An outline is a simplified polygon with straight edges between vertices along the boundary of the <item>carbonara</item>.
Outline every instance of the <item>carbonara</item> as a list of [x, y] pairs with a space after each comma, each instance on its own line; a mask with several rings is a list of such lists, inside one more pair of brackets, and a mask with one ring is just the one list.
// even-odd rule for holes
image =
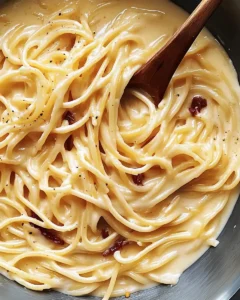
[[78, 0], [39, 1], [22, 0], [11, 2], [1, 7], [0, 69], [0, 269], [2, 274], [28, 288], [37, 291], [53, 289], [75, 296], [90, 294], [100, 296], [106, 300], [113, 296], [129, 295], [141, 289], [159, 284], [176, 284], [181, 274], [211, 246], [215, 247], [219, 244], [217, 238], [233, 209], [239, 191], [240, 169], [239, 149], [240, 127], [239, 84], [231, 62], [221, 47], [205, 29], [189, 51], [175, 74], [161, 103], [157, 107], [145, 90], [125, 88], [135, 72], [155, 53], [163, 46], [188, 15], [167, 0]]

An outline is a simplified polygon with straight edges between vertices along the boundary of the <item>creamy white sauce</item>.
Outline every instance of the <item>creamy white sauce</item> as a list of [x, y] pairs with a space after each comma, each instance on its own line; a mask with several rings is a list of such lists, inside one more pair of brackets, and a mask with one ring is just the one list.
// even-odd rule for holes
[[[120, 13], [124, 14], [127, 19], [141, 10], [144, 14], [135, 19], [135, 24], [140, 26], [138, 36], [143, 39], [146, 48], [153, 48], [153, 52], [156, 52], [159, 37], [166, 40], [171, 37], [187, 17], [187, 14], [169, 1], [149, 0], [122, 0], [110, 1], [85, 0], [77, 2], [79, 14], [89, 14], [91, 19], [90, 26], [96, 37], [104, 36], [108, 24], [118, 17]], [[114, 295], [124, 294], [124, 292], [134, 292], [141, 289], [155, 285], [157, 282], [165, 284], [176, 284], [184, 271], [190, 266], [211, 246], [215, 247], [218, 246], [217, 238], [225, 225], [232, 211], [239, 193], [238, 187], [229, 193], [229, 199], [222, 212], [218, 214], [216, 225], [210, 237], [205, 241], [202, 236], [195, 239], [187, 243], [180, 243], [176, 246], [175, 244], [167, 249], [164, 257], [167, 261], [168, 258], [175, 257], [175, 259], [168, 263], [150, 276], [146, 277], [143, 285], [129, 278], [121, 278], [116, 284]], [[4, 34], [8, 29], [19, 23], [24, 25], [43, 24], [46, 18], [56, 11], [60, 12], [68, 4], [72, 1], [64, 0], [39, 1], [35, 0], [20, 0], [7, 3], [1, 8], [0, 15], [0, 34]], [[204, 52], [204, 59], [211, 61], [214, 68], [221, 68], [222, 73], [229, 79], [230, 84], [238, 88], [235, 71], [229, 58], [221, 47], [206, 30], [203, 30], [198, 39], [191, 49], [192, 53], [200, 45], [210, 42], [212, 46], [210, 49]], [[180, 230], [187, 230], [188, 226], [195, 229], [197, 231], [203, 224], [208, 212], [212, 212], [221, 200], [221, 192], [219, 195], [214, 194], [213, 198], [205, 205], [202, 211], [196, 204], [202, 197], [196, 198], [191, 195], [185, 194], [180, 191], [179, 196], [183, 207], [179, 206], [179, 215], [183, 214], [195, 209], [198, 211], [195, 217], [189, 222], [181, 227]], [[56, 288], [61, 291], [68, 293], [70, 282], [69, 278], [65, 280], [59, 278], [59, 284]], [[105, 293], [108, 284], [104, 284], [92, 293], [101, 296]], [[154, 261], [158, 262], [158, 255], [154, 252], [154, 256], [146, 258], [146, 267]], [[136, 210], [142, 213], [141, 208], [142, 203], [137, 202], [132, 205]], [[133, 105], [132, 113], [137, 119], [139, 115], [139, 109]], [[124, 129], [131, 125], [130, 121], [125, 120], [120, 124]], [[148, 111], [144, 105], [141, 111], [143, 115], [147, 115]], [[98, 112], [93, 117], [94, 126], [97, 126], [96, 116], [98, 116]], [[231, 149], [234, 153], [238, 151], [238, 144]], [[182, 90], [182, 81], [179, 81], [177, 89]], [[220, 77], [218, 88], [222, 87], [226, 83], [222, 83]], [[148, 203], [144, 203], [143, 210], [148, 210]], [[74, 93], [77, 98], [79, 92], [77, 86]], [[189, 65], [189, 69], [196, 64], [193, 60]], [[135, 252], [135, 248], [126, 253], [130, 255]], [[138, 246], [141, 247], [145, 244], [139, 241]], [[136, 57], [140, 54], [136, 48]], [[237, 129], [233, 134], [239, 135]], [[127, 70], [125, 76], [129, 76]], [[225, 124], [225, 130], [229, 129]], [[3, 271], [5, 276], [9, 275]], [[11, 273], [8, 277], [12, 278]], [[155, 211], [153, 211], [153, 220]], [[215, 114], [213, 118], [217, 118]]]

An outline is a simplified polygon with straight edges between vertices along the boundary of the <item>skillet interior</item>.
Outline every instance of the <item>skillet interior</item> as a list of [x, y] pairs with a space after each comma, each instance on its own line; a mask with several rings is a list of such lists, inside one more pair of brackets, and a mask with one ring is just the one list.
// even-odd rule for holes
[[[211, 249], [199, 260], [183, 274], [178, 285], [173, 287], [165, 286], [160, 286], [131, 295], [131, 300], [138, 300], [142, 299], [147, 300], [174, 300], [178, 299], [189, 300], [227, 300], [231, 298], [240, 287], [240, 230], [239, 232], [240, 222], [239, 214], [240, 208], [240, 202], [239, 200], [228, 223], [220, 237], [220, 245], [215, 249]], [[240, 45], [239, 41], [240, 31], [240, 0], [225, 0], [220, 8], [212, 18], [208, 25], [210, 30], [225, 48], [231, 58], [240, 78]], [[27, 290], [21, 287], [16, 283], [8, 280], [0, 276], [0, 300], [72, 300], [77, 298], [67, 296], [54, 292], [48, 292], [38, 293]], [[175, 0], [174, 2], [190, 12], [195, 8], [199, 0]], [[95, 300], [100, 298], [90, 297], [81, 297], [82, 300]], [[4, 0], [0, 0], [0, 4], [4, 2]]]

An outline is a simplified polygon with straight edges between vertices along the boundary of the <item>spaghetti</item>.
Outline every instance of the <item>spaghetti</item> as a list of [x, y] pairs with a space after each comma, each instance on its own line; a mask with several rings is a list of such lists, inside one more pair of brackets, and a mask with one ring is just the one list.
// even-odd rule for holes
[[[90, 294], [101, 296], [107, 299], [112, 296], [128, 295], [138, 290], [161, 283], [176, 284], [182, 272], [196, 260], [210, 246], [217, 246], [217, 237], [230, 214], [236, 201], [240, 176], [240, 162], [238, 152], [240, 123], [239, 88], [235, 73], [226, 55], [205, 30], [189, 51], [173, 78], [162, 102], [156, 107], [150, 97], [143, 91], [125, 88], [132, 76], [167, 40], [174, 31], [174, 20], [167, 33], [165, 25], [177, 15], [182, 22], [186, 15], [168, 1], [137, 1], [131, 0], [104, 2], [83, 0], [78, 2], [58, 1], [61, 5], [31, 24], [11, 24], [0, 40], [0, 267], [3, 274], [30, 289], [39, 291], [53, 289], [75, 296]], [[151, 39], [147, 34], [146, 22], [163, 25]], [[47, 4], [40, 2], [39, 11], [46, 9]], [[108, 13], [104, 25], [99, 25]]]

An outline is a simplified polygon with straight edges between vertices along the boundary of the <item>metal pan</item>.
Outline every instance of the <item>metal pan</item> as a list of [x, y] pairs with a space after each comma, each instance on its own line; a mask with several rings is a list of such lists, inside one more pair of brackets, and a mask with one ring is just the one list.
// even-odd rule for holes
[[[183, 274], [178, 285], [173, 287], [167, 286], [160, 286], [131, 295], [131, 300], [192, 300], [229, 300], [237, 291], [240, 287], [240, 220], [239, 216], [240, 208], [240, 202], [239, 200], [227, 225], [220, 236], [220, 245], [215, 249], [211, 249], [199, 260]], [[240, 76], [240, 0], [225, 0], [222, 5], [209, 22], [208, 27], [215, 36], [224, 47], [232, 60]], [[29, 291], [16, 283], [8, 280], [0, 275], [0, 300], [72, 300], [77, 298], [71, 297], [55, 292], [46, 292], [40, 293]], [[192, 11], [199, 1], [197, 0], [175, 0], [174, 2], [188, 11]], [[100, 298], [88, 297], [81, 297], [82, 300], [94, 300]], [[3, 1], [4, 0], [0, 0], [0, 5]]]

